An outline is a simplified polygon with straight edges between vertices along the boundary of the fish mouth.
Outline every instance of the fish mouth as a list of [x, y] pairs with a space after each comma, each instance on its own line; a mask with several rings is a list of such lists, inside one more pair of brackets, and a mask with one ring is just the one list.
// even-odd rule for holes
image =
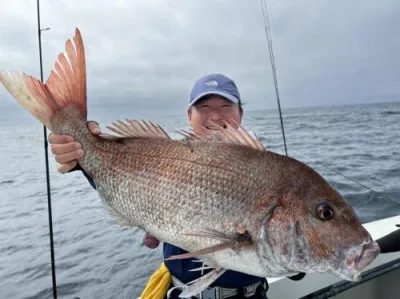
[[358, 257], [355, 262], [355, 268], [359, 271], [361, 271], [371, 263], [376, 257], [380, 252], [380, 248], [377, 242], [373, 241], [362, 245], [361, 253]]
[[362, 270], [372, 263], [377, 256], [378, 256], [380, 252], [380, 248], [377, 242], [373, 241], [368, 241], [370, 242], [365, 242], [360, 245], [346, 249], [341, 255], [346, 257], [341, 267], [335, 272], [342, 278], [346, 280], [353, 281], [361, 281], [361, 274]]

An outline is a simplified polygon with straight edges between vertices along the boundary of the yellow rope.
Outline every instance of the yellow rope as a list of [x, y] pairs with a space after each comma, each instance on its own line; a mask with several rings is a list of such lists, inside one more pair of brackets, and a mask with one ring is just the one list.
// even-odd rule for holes
[[171, 274], [163, 262], [159, 269], [155, 271], [149, 280], [145, 288], [140, 296], [140, 299], [163, 299], [167, 292], [171, 282]]

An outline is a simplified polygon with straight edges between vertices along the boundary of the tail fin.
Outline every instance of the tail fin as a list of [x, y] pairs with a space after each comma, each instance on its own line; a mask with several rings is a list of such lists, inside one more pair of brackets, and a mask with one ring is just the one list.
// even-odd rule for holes
[[66, 43], [66, 53], [60, 54], [48, 79], [44, 84], [37, 79], [24, 73], [11, 71], [0, 71], [0, 81], [14, 98], [27, 110], [53, 132], [55, 125], [53, 121], [56, 114], [68, 107], [79, 112], [79, 117], [86, 118], [87, 114], [86, 99], [86, 68], [84, 47], [80, 32], [77, 28], [73, 39], [74, 45], [69, 38]]

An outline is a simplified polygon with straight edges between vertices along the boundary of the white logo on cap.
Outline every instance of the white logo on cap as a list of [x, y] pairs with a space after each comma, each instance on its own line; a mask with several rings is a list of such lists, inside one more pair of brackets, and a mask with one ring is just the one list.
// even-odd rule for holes
[[214, 87], [218, 86], [218, 82], [214, 80], [212, 80], [205, 83], [205, 84], [209, 86], [214, 86]]

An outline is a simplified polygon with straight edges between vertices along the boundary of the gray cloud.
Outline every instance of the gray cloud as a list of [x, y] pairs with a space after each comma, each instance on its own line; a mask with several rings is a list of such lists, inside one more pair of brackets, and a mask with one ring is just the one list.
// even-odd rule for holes
[[[129, 100], [138, 109], [156, 109], [162, 107], [167, 110], [184, 111], [189, 91], [194, 81], [203, 74], [213, 72], [222, 72], [236, 80], [248, 109], [276, 108], [276, 103], [260, 2], [255, 0], [221, 1], [212, 0], [192, 1], [177, 0], [143, 1], [57, 1], [41, 0], [41, 15], [42, 27], [52, 27], [43, 34], [44, 75], [46, 79], [57, 55], [63, 51], [66, 39], [72, 36], [75, 27], [79, 27], [84, 38], [87, 60], [89, 104], [121, 104]], [[268, 1], [268, 6], [282, 103], [282, 107], [395, 100], [399, 99], [400, 89], [396, 82], [399, 77], [400, 62], [397, 58], [400, 47], [400, 38], [398, 34], [400, 2], [393, 0], [371, 1], [324, 0]], [[0, 68], [21, 70], [39, 77], [39, 69], [37, 35], [36, 1], [15, 0], [2, 7], [0, 14]], [[7, 94], [1, 89], [0, 98]]]

